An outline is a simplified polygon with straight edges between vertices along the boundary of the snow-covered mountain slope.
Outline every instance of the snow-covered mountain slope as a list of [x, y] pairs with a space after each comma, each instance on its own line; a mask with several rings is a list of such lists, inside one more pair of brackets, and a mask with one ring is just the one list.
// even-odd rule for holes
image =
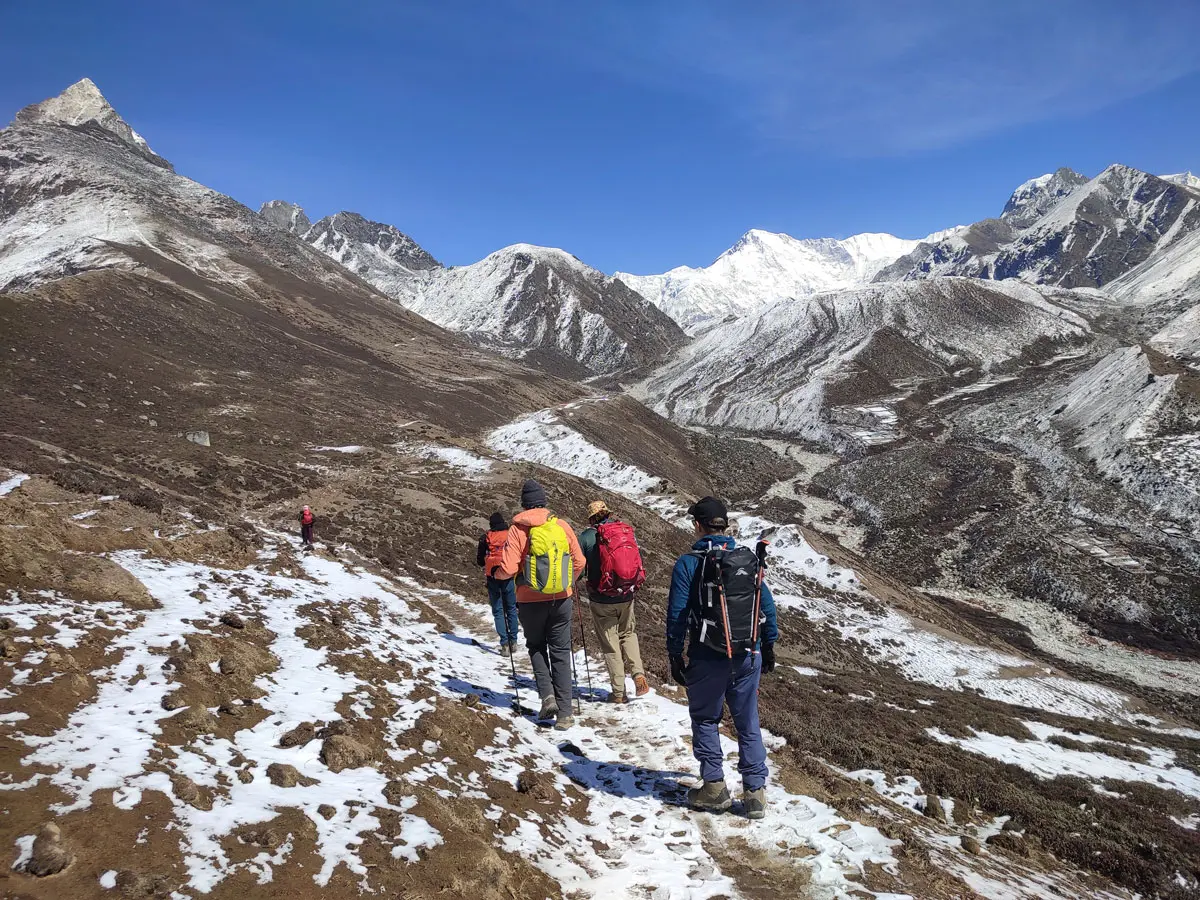
[[[1185, 520], [1200, 521], [1200, 493], [1196, 487], [1200, 474], [1200, 377], [1151, 349], [1126, 346], [1112, 352], [1060, 389], [1039, 425], [1040, 430], [1059, 429], [1070, 444], [1094, 463], [1100, 471], [1142, 496], [1151, 508]], [[1197, 335], [1194, 330], [1188, 335], [1194, 345]]]
[[940, 242], [919, 248], [883, 271], [877, 280], [909, 279], [956, 275], [1002, 280], [1012, 278], [1070, 288], [1103, 286], [1125, 274], [1200, 226], [1200, 190], [1120, 165], [1113, 165], [1085, 184], [1075, 184], [1080, 176], [1067, 169], [1026, 183], [1012, 196], [1000, 220], [985, 220]]
[[567, 373], [615, 374], [656, 364], [686, 340], [677, 324], [617, 278], [608, 277], [561, 250], [518, 243], [498, 251], [473, 265], [428, 271], [416, 284], [413, 298], [402, 301], [415, 312], [448, 329], [462, 332], [506, 355], [530, 360]]
[[[883, 284], [815, 295], [804, 302], [778, 302], [759, 315], [720, 326], [701, 337], [679, 357], [649, 377], [638, 389], [656, 409], [681, 423], [711, 425], [791, 433], [826, 441], [833, 436], [826, 408], [903, 394], [902, 382], [943, 377], [962, 370], [986, 372], [1040, 347], [1046, 349], [1087, 339], [1087, 321], [1048, 300], [1037, 288], [1019, 283], [987, 283], [971, 279], [945, 278], [930, 281]], [[873, 416], [888, 419], [883, 409]]]
[[340, 212], [320, 220], [300, 234], [303, 240], [330, 256], [387, 295], [407, 306], [414, 293], [416, 280], [421, 273], [442, 268], [441, 264], [407, 235], [390, 225], [370, 221], [354, 212]]
[[1053, 173], [1049, 173], [1030, 180], [1018, 187], [1010, 197], [1001, 214], [1001, 218], [1018, 227], [1026, 227], [1034, 223], [1060, 200], [1088, 181], [1086, 176], [1064, 167]]
[[807, 296], [818, 292], [867, 283], [886, 266], [916, 248], [919, 242], [881, 233], [858, 234], [844, 240], [826, 239], [797, 239], [785, 234], [751, 230], [712, 264], [704, 268], [679, 267], [662, 274], [640, 276], [619, 272], [615, 275], [677, 321], [690, 334], [696, 335], [727, 319], [749, 315], [780, 299]]

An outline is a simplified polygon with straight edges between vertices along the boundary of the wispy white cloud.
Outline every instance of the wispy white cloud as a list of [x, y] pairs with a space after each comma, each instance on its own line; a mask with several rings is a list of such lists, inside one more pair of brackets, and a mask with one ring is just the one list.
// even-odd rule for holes
[[747, 123], [765, 137], [841, 155], [891, 155], [939, 149], [1023, 125], [1086, 114], [1152, 91], [1200, 68], [1200, 4], [1193, 0], [1005, 0], [806, 0], [802, 2], [678, 2], [594, 4], [582, 14], [578, 5], [536, 0], [511, 0], [513, 10], [536, 28], [545, 48], [629, 79], [704, 95], [719, 113]]

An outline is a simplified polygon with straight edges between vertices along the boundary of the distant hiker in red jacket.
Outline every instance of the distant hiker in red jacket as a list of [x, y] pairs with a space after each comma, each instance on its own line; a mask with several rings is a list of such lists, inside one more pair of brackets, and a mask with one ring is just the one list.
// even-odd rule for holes
[[500, 641], [500, 653], [510, 657], [515, 651], [519, 627], [514, 579], [497, 577], [509, 531], [509, 526], [503, 514], [497, 511], [490, 516], [489, 530], [480, 537], [477, 550], [477, 564], [483, 568], [495, 625]]
[[587, 560], [588, 597], [596, 632], [610, 677], [611, 686], [610, 703], [623, 704], [627, 699], [624, 662], [628, 661], [637, 697], [649, 694], [650, 687], [644, 673], [636, 629], [634, 595], [645, 579], [645, 572], [632, 526], [613, 517], [605, 502], [597, 499], [588, 506], [589, 526], [579, 537], [580, 546]]
[[309, 550], [313, 549], [315, 515], [309, 506], [305, 505], [300, 513], [299, 518], [303, 548]]

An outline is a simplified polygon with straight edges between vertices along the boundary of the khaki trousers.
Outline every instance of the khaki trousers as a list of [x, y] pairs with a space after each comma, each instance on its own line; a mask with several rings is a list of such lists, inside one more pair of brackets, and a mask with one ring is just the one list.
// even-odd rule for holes
[[626, 694], [625, 668], [622, 656], [628, 661], [631, 675], [645, 674], [635, 628], [636, 620], [633, 601], [602, 603], [592, 599], [590, 605], [597, 635], [609, 674], [612, 689], [615, 693]]

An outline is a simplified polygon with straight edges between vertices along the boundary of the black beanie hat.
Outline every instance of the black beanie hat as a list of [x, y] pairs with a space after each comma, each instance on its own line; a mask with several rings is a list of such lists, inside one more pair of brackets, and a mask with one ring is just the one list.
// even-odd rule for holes
[[521, 498], [521, 502], [523, 509], [531, 509], [547, 506], [547, 495], [543, 487], [536, 480], [530, 479], [525, 481], [522, 489]]
[[716, 497], [706, 496], [698, 501], [688, 509], [687, 514], [707, 527], [723, 528], [728, 526], [728, 512], [724, 503]]
[[507, 522], [504, 516], [501, 512], [497, 511], [492, 513], [489, 520], [489, 526], [490, 530], [495, 531], [507, 530], [508, 526]]

